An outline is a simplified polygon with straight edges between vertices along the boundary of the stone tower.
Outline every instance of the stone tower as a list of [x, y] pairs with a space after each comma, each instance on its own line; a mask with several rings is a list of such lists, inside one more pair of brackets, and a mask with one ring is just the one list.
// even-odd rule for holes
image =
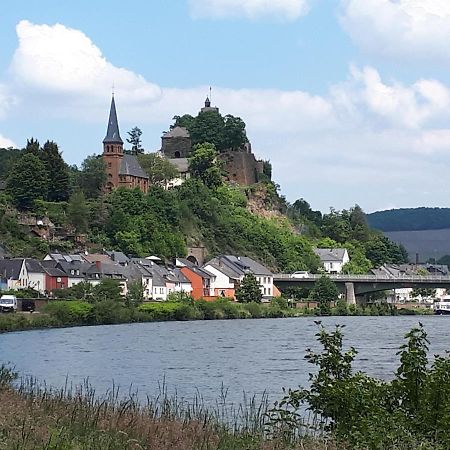
[[115, 187], [119, 186], [119, 177], [122, 161], [124, 155], [123, 148], [123, 142], [120, 136], [116, 110], [114, 95], [112, 97], [109, 118], [106, 136], [103, 141], [103, 158], [106, 164], [107, 177], [106, 188], [107, 191], [111, 191]]

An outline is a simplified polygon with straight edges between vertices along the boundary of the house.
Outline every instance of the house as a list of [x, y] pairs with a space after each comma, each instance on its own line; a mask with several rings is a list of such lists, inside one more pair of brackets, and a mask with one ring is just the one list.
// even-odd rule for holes
[[263, 301], [269, 301], [274, 295], [273, 274], [265, 267], [258, 262], [248, 257], [243, 256], [221, 255], [207, 262], [202, 268], [213, 275], [215, 278], [213, 284], [213, 295], [220, 297], [235, 298], [236, 289], [239, 287], [240, 283], [246, 274], [253, 274], [261, 287], [261, 292], [263, 297]]
[[103, 263], [100, 261], [98, 261], [90, 267], [86, 272], [87, 280], [91, 285], [95, 286], [99, 284], [104, 279], [113, 279], [118, 281], [121, 289], [121, 295], [125, 296], [128, 291], [127, 283], [130, 275], [128, 270], [124, 267], [115, 264]]
[[46, 291], [48, 291], [47, 284], [47, 279], [46, 272], [40, 261], [33, 259], [25, 259], [25, 269], [27, 282], [26, 283], [28, 288], [33, 289], [43, 294]]
[[316, 248], [314, 251], [319, 258], [326, 272], [330, 274], [337, 274], [341, 273], [344, 265], [350, 261], [349, 255], [347, 249], [343, 248], [339, 248], [335, 249], [331, 248]]
[[45, 267], [61, 269], [67, 277], [67, 287], [69, 288], [73, 286], [82, 282], [86, 281], [87, 277], [87, 272], [92, 266], [92, 264], [84, 261], [73, 260], [69, 262], [65, 260], [44, 260], [41, 264]]
[[63, 270], [54, 267], [44, 267], [45, 275], [45, 292], [51, 296], [52, 291], [56, 289], [66, 289], [68, 286], [68, 277]]
[[6, 259], [0, 260], [0, 277], [3, 290], [13, 290], [26, 289], [28, 285], [27, 275], [25, 263], [25, 259], [19, 258], [13, 259]]
[[187, 259], [181, 258], [177, 258], [175, 264], [186, 278], [190, 281], [192, 288], [191, 295], [196, 300], [213, 297], [214, 293], [212, 287], [212, 283], [215, 279], [214, 275], [199, 267]]

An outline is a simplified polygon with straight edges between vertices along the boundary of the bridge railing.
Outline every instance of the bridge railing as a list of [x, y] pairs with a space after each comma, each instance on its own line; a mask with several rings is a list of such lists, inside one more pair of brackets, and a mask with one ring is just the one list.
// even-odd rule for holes
[[[376, 275], [361, 275], [339, 274], [328, 275], [330, 279], [335, 281], [350, 282], [400, 282], [415, 282], [419, 283], [424, 282], [446, 282], [450, 283], [450, 276], [434, 275], [406, 275], [392, 276], [388, 275], [384, 276]], [[290, 280], [295, 281], [315, 281], [323, 276], [320, 274], [310, 274], [307, 276], [297, 277], [292, 274], [274, 274], [274, 281], [286, 281]]]

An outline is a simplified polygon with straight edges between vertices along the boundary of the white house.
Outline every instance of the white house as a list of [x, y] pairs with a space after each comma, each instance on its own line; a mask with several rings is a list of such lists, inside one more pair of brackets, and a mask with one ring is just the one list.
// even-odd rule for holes
[[331, 248], [316, 248], [314, 251], [319, 258], [326, 272], [330, 274], [337, 274], [341, 273], [344, 265], [350, 261], [349, 255], [347, 249], [343, 248], [339, 248], [335, 249]]

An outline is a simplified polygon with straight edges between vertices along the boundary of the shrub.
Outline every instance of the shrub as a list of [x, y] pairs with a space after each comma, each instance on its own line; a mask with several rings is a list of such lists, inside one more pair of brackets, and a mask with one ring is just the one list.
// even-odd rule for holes
[[249, 302], [251, 303], [248, 303], [243, 306], [249, 313], [252, 318], [259, 318], [263, 317], [262, 307], [261, 307], [259, 303], [253, 302]]
[[55, 318], [63, 324], [72, 325], [79, 325], [92, 323], [93, 319], [93, 307], [91, 304], [81, 301], [51, 301], [43, 308], [43, 312], [46, 313]]

